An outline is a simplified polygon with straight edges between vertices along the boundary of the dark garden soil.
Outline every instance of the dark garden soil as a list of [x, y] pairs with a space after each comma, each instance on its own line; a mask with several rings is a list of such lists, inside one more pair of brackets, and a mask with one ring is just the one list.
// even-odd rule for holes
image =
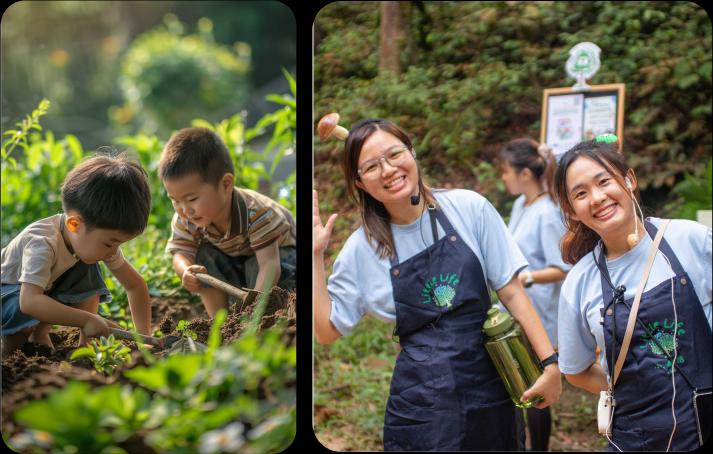
[[[107, 377], [95, 371], [88, 359], [84, 358], [70, 362], [69, 358], [78, 345], [80, 331], [76, 328], [58, 327], [49, 334], [55, 348], [54, 353], [46, 346], [28, 342], [2, 361], [2, 421], [1, 428], [3, 437], [7, 439], [21, 430], [13, 420], [12, 413], [28, 402], [43, 398], [53, 390], [64, 387], [69, 379], [83, 381], [95, 385], [130, 382], [121, 375], [124, 370], [147, 364], [133, 341], [121, 340], [132, 349], [130, 362], [126, 364]], [[152, 331], [159, 329], [164, 334], [182, 336], [175, 329], [180, 320], [189, 320], [188, 329], [196, 333], [196, 341], [206, 344], [212, 322], [200, 303], [192, 303], [187, 300], [176, 300], [156, 298], [152, 300]], [[260, 329], [271, 327], [281, 318], [287, 321], [282, 337], [283, 343], [291, 346], [295, 340], [295, 313], [296, 293], [273, 287], [261, 318]], [[241, 309], [239, 303], [231, 305], [227, 318], [221, 329], [223, 346], [235, 341], [246, 328], [257, 303]], [[161, 357], [169, 352], [154, 347], [154, 354]]]

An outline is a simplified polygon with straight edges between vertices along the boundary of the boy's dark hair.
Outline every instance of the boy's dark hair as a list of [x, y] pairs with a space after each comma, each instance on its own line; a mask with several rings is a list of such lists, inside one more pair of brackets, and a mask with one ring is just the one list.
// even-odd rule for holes
[[96, 155], [82, 162], [67, 174], [61, 187], [63, 211], [74, 210], [80, 214], [89, 230], [96, 228], [116, 230], [132, 235], [139, 235], [146, 227], [151, 206], [151, 194], [147, 174], [140, 164], [124, 152], [114, 155]]
[[234, 166], [228, 150], [226, 146], [218, 135], [209, 129], [193, 127], [181, 129], [167, 142], [161, 155], [158, 168], [161, 181], [170, 180], [182, 177], [196, 171], [204, 181], [216, 185], [226, 173], [234, 174]]

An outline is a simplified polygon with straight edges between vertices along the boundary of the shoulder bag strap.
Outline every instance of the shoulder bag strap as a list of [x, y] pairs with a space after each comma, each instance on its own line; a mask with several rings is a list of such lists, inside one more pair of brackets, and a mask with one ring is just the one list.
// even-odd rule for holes
[[637, 289], [635, 297], [628, 319], [627, 326], [621, 349], [616, 362], [614, 370], [614, 375], [612, 383], [612, 389], [618, 378], [628, 351], [635, 324], [641, 298], [653, 264], [658, 248], [659, 244], [668, 225], [670, 218], [663, 221], [653, 242], [649, 256], [644, 271]]

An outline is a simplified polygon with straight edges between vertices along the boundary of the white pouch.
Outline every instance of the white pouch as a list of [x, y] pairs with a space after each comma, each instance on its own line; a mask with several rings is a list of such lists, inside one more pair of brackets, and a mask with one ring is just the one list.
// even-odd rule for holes
[[598, 430], [600, 434], [611, 436], [611, 425], [613, 412], [615, 404], [611, 391], [601, 391], [598, 406], [597, 416]]

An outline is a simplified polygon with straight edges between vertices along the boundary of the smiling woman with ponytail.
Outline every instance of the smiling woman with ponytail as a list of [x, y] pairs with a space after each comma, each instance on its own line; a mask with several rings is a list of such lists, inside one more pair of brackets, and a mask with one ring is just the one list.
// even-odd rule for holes
[[[596, 394], [609, 390], [613, 368], [622, 346], [634, 297], [645, 269], [649, 255], [653, 254], [653, 264], [643, 289], [631, 340], [618, 379], [613, 386], [614, 409], [609, 449], [640, 451], [695, 450], [710, 435], [712, 358], [711, 307], [713, 280], [711, 273], [712, 250], [711, 229], [691, 220], [671, 220], [657, 249], [653, 249], [653, 239], [665, 221], [654, 217], [643, 219], [637, 207], [638, 186], [634, 171], [614, 144], [596, 140], [579, 143], [562, 156], [555, 177], [555, 189], [568, 231], [562, 241], [563, 260], [574, 264], [564, 281], [560, 295], [558, 325], [561, 370], [571, 384]], [[704, 395], [695, 404], [702, 412], [697, 413], [693, 401], [694, 392]], [[597, 347], [603, 353], [598, 363], [595, 352]]]

